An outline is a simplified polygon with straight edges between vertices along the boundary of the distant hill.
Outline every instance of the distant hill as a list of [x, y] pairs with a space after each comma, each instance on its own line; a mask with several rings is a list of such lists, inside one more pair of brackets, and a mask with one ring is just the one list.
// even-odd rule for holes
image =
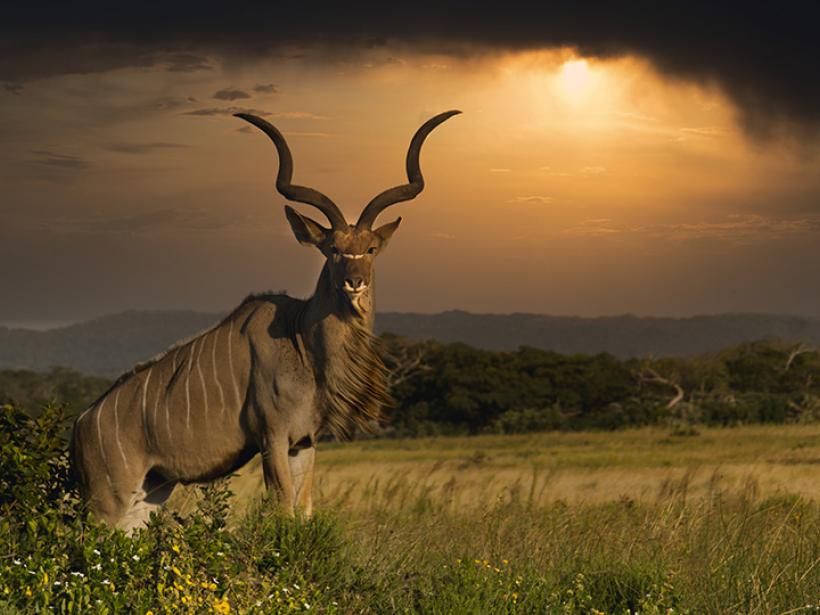
[[[721, 349], [744, 341], [774, 339], [820, 344], [820, 320], [793, 316], [747, 314], [727, 314], [686, 318], [665, 318], [626, 316], [590, 318], [518, 314], [499, 315], [449, 311], [437, 314], [381, 313], [377, 319], [377, 332], [386, 331], [418, 340], [435, 339], [444, 342], [463, 342], [476, 347], [498, 350], [512, 349], [527, 345], [568, 354], [608, 352], [620, 357], [639, 356], [686, 356]], [[61, 328], [41, 331], [0, 327], [0, 368], [43, 370], [59, 365], [85, 373], [111, 377], [167, 348], [175, 342], [208, 328], [223, 314], [186, 311], [128, 311]]]
[[434, 339], [444, 342], [463, 342], [476, 347], [497, 350], [513, 350], [524, 344], [567, 354], [608, 352], [619, 357], [646, 356], [688, 356], [721, 349], [746, 341], [773, 339], [801, 341], [812, 344], [820, 343], [820, 320], [793, 316], [754, 314], [721, 314], [685, 318], [641, 317], [630, 315], [589, 318], [518, 313], [504, 315], [477, 314], [461, 311], [448, 311], [437, 314], [393, 313], [378, 314], [377, 329], [417, 339]]

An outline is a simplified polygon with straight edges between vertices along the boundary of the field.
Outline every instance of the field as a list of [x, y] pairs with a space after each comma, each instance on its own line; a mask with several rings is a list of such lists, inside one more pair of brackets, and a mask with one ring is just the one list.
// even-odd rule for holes
[[[450, 437], [397, 440], [374, 440], [320, 445], [317, 454], [316, 502], [319, 506], [352, 510], [400, 507], [410, 499], [426, 498], [443, 511], [456, 512], [477, 502], [512, 501], [532, 507], [563, 503], [572, 506], [626, 500], [650, 505], [667, 500], [672, 495], [695, 501], [717, 491], [754, 497], [797, 496], [808, 499], [820, 498], [820, 424], [801, 426], [752, 426], [730, 429], [698, 428], [697, 435], [674, 436], [666, 429], [645, 428], [612, 432], [553, 433], [501, 436]], [[258, 457], [230, 485], [241, 503], [263, 488]]]
[[0, 613], [283, 613], [287, 612], [479, 614], [490, 613], [807, 613], [820, 611], [820, 429], [818, 424], [687, 430], [688, 436], [662, 429], [365, 441], [319, 444], [315, 514], [312, 519], [284, 517], [262, 493], [258, 459], [229, 481], [177, 490], [172, 506], [134, 536], [83, 521], [82, 510], [68, 480], [64, 408], [49, 406], [35, 419], [5, 404], [0, 415]]
[[[355, 563], [373, 574], [374, 592], [370, 608], [438, 613], [534, 612], [606, 612], [787, 613], [820, 611], [820, 425], [702, 429], [695, 435], [675, 436], [660, 428], [604, 433], [566, 433], [370, 441], [319, 445], [316, 506], [339, 522]], [[235, 512], [243, 509], [263, 488], [257, 459], [232, 481]], [[176, 501], [184, 507], [191, 500], [182, 492]]]

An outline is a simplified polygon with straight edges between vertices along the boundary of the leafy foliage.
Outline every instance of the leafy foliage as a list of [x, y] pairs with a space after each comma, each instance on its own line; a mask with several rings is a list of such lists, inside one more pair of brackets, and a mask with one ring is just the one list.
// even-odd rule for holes
[[[380, 436], [416, 436], [445, 434], [516, 433], [552, 430], [608, 430], [642, 425], [667, 424], [678, 432], [693, 432], [696, 424], [731, 426], [737, 424], [804, 422], [820, 419], [820, 354], [806, 346], [767, 341], [742, 344], [719, 353], [689, 358], [672, 357], [622, 360], [610, 355], [563, 355], [526, 346], [511, 352], [482, 350], [461, 344], [418, 343], [385, 333], [381, 353], [391, 372], [390, 382], [396, 405], [390, 412], [390, 421]], [[55, 368], [45, 374], [23, 371], [0, 371], [0, 401], [9, 400], [33, 414], [45, 403], [58, 399], [67, 402], [69, 413], [76, 413], [93, 401], [110, 384], [105, 379], [84, 376], [67, 369]]]
[[[775, 342], [759, 342], [741, 345], [716, 354], [690, 358], [635, 359], [620, 360], [608, 354], [568, 356], [524, 346], [515, 352], [484, 351], [460, 344], [413, 344], [393, 336], [385, 336], [389, 357], [414, 357], [415, 371], [404, 374], [393, 390], [398, 404], [392, 415], [391, 433], [402, 435], [424, 435], [491, 432], [508, 433], [548, 430], [612, 429], [661, 423], [725, 425], [748, 423], [780, 423], [820, 419], [820, 356], [816, 351]], [[682, 397], [669, 407], [679, 389]], [[645, 377], [647, 372], [654, 374], [652, 380]]]

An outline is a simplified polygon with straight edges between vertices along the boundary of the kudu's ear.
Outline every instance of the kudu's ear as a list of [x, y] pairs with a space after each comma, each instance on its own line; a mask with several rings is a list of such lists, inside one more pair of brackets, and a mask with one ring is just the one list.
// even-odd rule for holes
[[292, 207], [285, 205], [286, 216], [297, 240], [303, 245], [313, 246], [317, 246], [323, 242], [329, 230], [323, 227], [313, 220], [296, 212]]
[[372, 231], [382, 240], [382, 247], [386, 246], [392, 236], [399, 226], [402, 219], [401, 216], [394, 221], [386, 224]]

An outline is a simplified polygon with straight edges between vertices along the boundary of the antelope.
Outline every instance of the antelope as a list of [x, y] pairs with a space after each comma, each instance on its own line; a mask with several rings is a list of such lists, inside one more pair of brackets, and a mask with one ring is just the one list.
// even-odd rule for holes
[[385, 368], [376, 351], [374, 334], [374, 259], [386, 246], [401, 222], [401, 218], [373, 229], [374, 220], [389, 206], [415, 198], [425, 187], [418, 156], [428, 133], [460, 111], [447, 111], [426, 121], [412, 137], [406, 160], [408, 183], [382, 191], [365, 206], [355, 225], [348, 224], [337, 204], [319, 191], [292, 183], [293, 161], [287, 142], [278, 129], [262, 118], [241, 112], [235, 115], [263, 131], [275, 145], [279, 161], [276, 188], [286, 199], [315, 207], [330, 221], [329, 229], [285, 204], [285, 215], [299, 244], [318, 248], [325, 259], [313, 296], [303, 301], [283, 294], [251, 295], [217, 325], [125, 373], [74, 421], [71, 444], [72, 466], [88, 511], [96, 518], [131, 532], [145, 523], [152, 512], [168, 499], [176, 485], [211, 481], [236, 471], [261, 452], [265, 485], [286, 514], [311, 514], [316, 439], [325, 432], [343, 440], [357, 429], [367, 430], [381, 418], [381, 408], [390, 401]]

